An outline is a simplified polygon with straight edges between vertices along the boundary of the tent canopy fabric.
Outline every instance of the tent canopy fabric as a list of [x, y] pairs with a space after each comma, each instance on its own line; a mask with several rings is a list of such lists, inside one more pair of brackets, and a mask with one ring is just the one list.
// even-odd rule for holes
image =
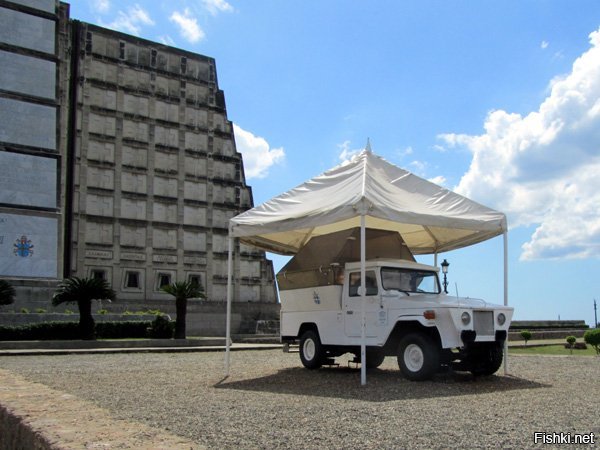
[[419, 177], [388, 162], [373, 153], [367, 148], [346, 164], [339, 165], [308, 181], [264, 203], [230, 219], [230, 236], [239, 238], [241, 242], [275, 253], [291, 255], [297, 253], [311, 238], [353, 228], [360, 227], [361, 215], [365, 218], [366, 228], [393, 231], [400, 234], [412, 254], [431, 254], [460, 248], [481, 242], [504, 233], [508, 229], [505, 215]]

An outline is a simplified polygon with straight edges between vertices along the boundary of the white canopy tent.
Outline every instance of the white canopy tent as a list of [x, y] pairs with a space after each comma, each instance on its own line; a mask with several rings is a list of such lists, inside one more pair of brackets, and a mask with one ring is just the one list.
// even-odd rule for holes
[[[504, 303], [508, 304], [507, 291], [507, 224], [505, 215], [432, 183], [398, 167], [373, 154], [368, 143], [367, 148], [346, 164], [339, 165], [285, 193], [230, 219], [229, 226], [229, 253], [227, 298], [226, 375], [229, 375], [230, 357], [230, 318], [232, 295], [232, 255], [233, 239], [238, 237], [241, 242], [271, 252], [287, 255], [295, 254], [313, 237], [357, 227], [361, 227], [361, 285], [365, 287], [365, 228], [397, 231], [413, 254], [434, 254], [437, 265], [437, 253], [465, 247], [504, 234]], [[366, 384], [365, 343], [365, 315], [363, 310], [363, 344], [361, 348], [361, 383]]]

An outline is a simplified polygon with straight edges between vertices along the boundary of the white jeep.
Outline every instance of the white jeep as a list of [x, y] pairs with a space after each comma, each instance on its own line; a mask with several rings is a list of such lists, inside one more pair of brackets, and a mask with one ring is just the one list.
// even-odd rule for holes
[[[438, 268], [406, 260], [366, 260], [366, 301], [364, 305], [366, 321], [366, 368], [377, 368], [387, 356], [396, 356], [403, 375], [410, 380], [426, 380], [445, 367], [469, 371], [476, 375], [490, 375], [496, 372], [502, 364], [504, 346], [514, 308], [488, 303], [482, 300], [450, 296], [442, 291], [438, 277]], [[347, 353], [355, 354], [354, 362], [360, 362], [363, 308], [360, 285], [360, 262], [348, 262], [342, 265], [334, 263], [316, 270], [280, 271], [277, 276], [280, 291], [281, 309], [281, 338], [283, 343], [299, 343], [301, 363], [310, 370], [334, 363], [333, 359]]]

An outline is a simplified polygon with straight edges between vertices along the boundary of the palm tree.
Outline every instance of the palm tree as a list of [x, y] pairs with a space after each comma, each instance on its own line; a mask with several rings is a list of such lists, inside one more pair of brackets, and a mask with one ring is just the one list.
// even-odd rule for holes
[[175, 339], [186, 339], [186, 326], [187, 300], [190, 298], [200, 298], [204, 299], [205, 295], [202, 286], [195, 282], [183, 282], [177, 282], [163, 286], [161, 290], [175, 297], [176, 307]]
[[63, 280], [59, 285], [57, 290], [52, 297], [52, 305], [55, 306], [65, 303], [77, 303], [80, 315], [79, 327], [80, 331], [81, 339], [87, 340], [91, 340], [95, 339], [95, 323], [91, 312], [92, 300], [114, 300], [116, 297], [115, 291], [111, 289], [106, 280], [95, 278], [84, 278], [72, 277]]
[[16, 291], [8, 282], [4, 280], [0, 280], [0, 305], [6, 305], [14, 303], [16, 295]]

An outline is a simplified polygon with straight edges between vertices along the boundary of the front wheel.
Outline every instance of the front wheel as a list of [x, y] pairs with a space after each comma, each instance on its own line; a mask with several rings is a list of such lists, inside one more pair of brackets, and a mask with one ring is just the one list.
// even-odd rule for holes
[[429, 379], [440, 369], [440, 352], [438, 347], [434, 341], [427, 335], [419, 333], [411, 333], [403, 337], [400, 341], [398, 349], [398, 363], [403, 375], [408, 379], [414, 381], [420, 381]]
[[322, 344], [318, 335], [314, 330], [308, 330], [302, 334], [300, 341], [300, 358], [303, 365], [308, 369], [317, 369], [321, 367], [325, 356]]
[[496, 373], [502, 364], [503, 358], [503, 344], [493, 344], [485, 347], [478, 352], [476, 354], [472, 363], [471, 373], [476, 376], [488, 376]]

